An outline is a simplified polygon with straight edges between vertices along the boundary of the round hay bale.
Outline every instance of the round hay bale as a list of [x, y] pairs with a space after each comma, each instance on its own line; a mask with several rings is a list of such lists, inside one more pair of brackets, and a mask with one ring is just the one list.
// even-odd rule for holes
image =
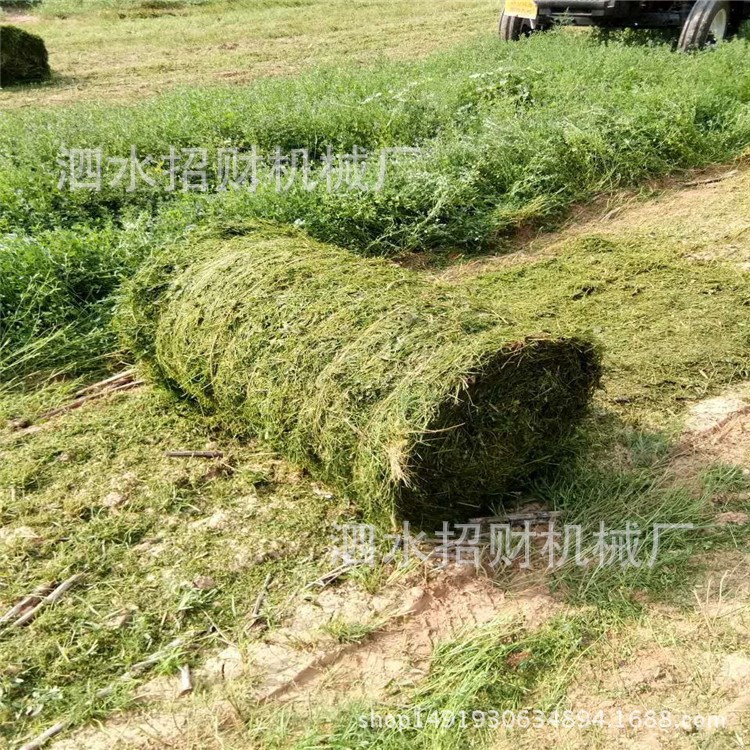
[[43, 40], [39, 36], [29, 33], [17, 27], [4, 25], [0, 27], [0, 86], [4, 87], [23, 83], [38, 82], [48, 79], [51, 75], [46, 47]]
[[520, 336], [494, 307], [383, 260], [365, 259], [295, 234], [262, 229], [244, 237], [208, 241], [180, 257], [157, 258], [146, 266], [131, 284], [120, 313], [120, 327], [129, 332], [129, 345], [151, 364], [162, 380], [213, 412], [235, 432], [255, 435], [357, 501], [369, 517], [374, 513], [397, 514], [413, 521], [465, 519], [495, 501], [519, 478], [555, 452], [559, 442], [582, 415], [601, 373], [596, 347], [588, 340]]

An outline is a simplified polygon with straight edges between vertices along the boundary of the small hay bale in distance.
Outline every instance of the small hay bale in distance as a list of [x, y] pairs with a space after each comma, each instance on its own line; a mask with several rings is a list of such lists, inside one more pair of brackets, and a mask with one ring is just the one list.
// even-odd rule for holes
[[491, 303], [428, 280], [382, 259], [366, 259], [296, 234], [262, 228], [241, 237], [208, 240], [191, 249], [156, 257], [142, 269], [129, 287], [119, 318], [130, 344], [161, 380], [219, 416], [235, 433], [256, 435], [356, 501], [368, 517], [394, 513], [417, 522], [465, 519], [485, 509], [531, 469], [552, 455], [584, 411], [601, 374], [597, 349], [588, 339], [521, 336]]
[[49, 79], [51, 75], [48, 59], [48, 53], [44, 42], [40, 37], [14, 26], [0, 25], [0, 86], [4, 87], [21, 84], [39, 82]]

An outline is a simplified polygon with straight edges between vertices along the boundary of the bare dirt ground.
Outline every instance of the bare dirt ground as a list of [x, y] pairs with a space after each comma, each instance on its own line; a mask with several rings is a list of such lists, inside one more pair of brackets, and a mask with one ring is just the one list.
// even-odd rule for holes
[[4, 19], [8, 23], [12, 25], [33, 23], [38, 21], [40, 19], [36, 16], [27, 14], [7, 14]]

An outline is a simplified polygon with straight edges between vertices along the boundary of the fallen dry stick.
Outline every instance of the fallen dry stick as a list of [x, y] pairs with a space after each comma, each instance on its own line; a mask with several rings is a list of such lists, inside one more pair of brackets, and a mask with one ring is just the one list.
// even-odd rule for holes
[[91, 401], [116, 393], [137, 388], [146, 381], [140, 380], [125, 383], [121, 385], [77, 398], [73, 401], [69, 403], [51, 410], [40, 416], [38, 421], [44, 421], [76, 409]]
[[59, 722], [48, 729], [21, 747], [20, 750], [37, 750], [47, 743], [52, 738], [64, 730], [67, 726], [67, 722]]
[[537, 521], [554, 520], [562, 515], [562, 511], [540, 511], [542, 510], [523, 513], [516, 513], [499, 516], [478, 517], [470, 519], [470, 524], [502, 524], [526, 522], [527, 521], [533, 522]]
[[174, 451], [165, 451], [165, 457], [178, 458], [206, 458], [210, 459], [215, 458], [223, 458], [224, 454], [222, 451], [209, 451], [172, 450]]
[[[120, 676], [119, 681], [124, 682], [132, 679], [145, 670], [159, 663], [170, 649], [174, 649], [183, 645], [184, 639], [179, 638], [174, 640], [163, 649], [155, 653], [144, 660], [133, 665], [124, 673]], [[99, 699], [107, 697], [113, 694], [116, 682], [108, 686], [97, 691], [95, 697]]]
[[14, 626], [22, 626], [34, 619], [41, 609], [47, 605], [56, 603], [65, 593], [83, 578], [83, 574], [77, 573], [72, 576], [58, 586], [36, 604], [33, 608], [29, 610], [15, 621]]
[[717, 183], [734, 176], [738, 174], [738, 170], [735, 169], [721, 175], [715, 177], [691, 181], [684, 183], [683, 187], [693, 187], [707, 185]]
[[307, 589], [317, 586], [321, 588], [324, 588], [342, 576], [354, 569], [357, 565], [345, 564], [324, 574], [318, 579], [306, 585], [305, 589]]
[[272, 579], [273, 574], [269, 572], [266, 577], [259, 593], [256, 599], [251, 615], [249, 626], [253, 625], [261, 619], [261, 611], [263, 603], [267, 594], [268, 588]]
[[74, 398], [79, 398], [91, 393], [102, 389], [111, 388], [115, 386], [133, 381], [135, 374], [135, 369], [129, 369], [87, 386], [75, 393]]
[[14, 606], [0, 618], [0, 625], [7, 623], [23, 613], [23, 611], [34, 605], [38, 604], [42, 597], [44, 597], [54, 589], [54, 584], [44, 584], [36, 589], [29, 595], [25, 597]]
[[179, 697], [193, 692], [193, 684], [190, 666], [186, 664], [180, 668], [180, 684]]
[[178, 648], [183, 645], [184, 641], [182, 638], [177, 638], [171, 642], [163, 649], [146, 658], [146, 659], [131, 666], [128, 672], [123, 675], [121, 679], [126, 679], [143, 671], [159, 663], [164, 657], [165, 653]]

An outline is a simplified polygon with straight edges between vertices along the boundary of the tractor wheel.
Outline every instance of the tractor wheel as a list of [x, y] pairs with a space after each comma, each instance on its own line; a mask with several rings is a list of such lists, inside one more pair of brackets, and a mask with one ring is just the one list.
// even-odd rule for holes
[[499, 25], [499, 36], [502, 41], [516, 41], [525, 36], [529, 36], [534, 30], [533, 21], [522, 17], [503, 13], [500, 18]]
[[678, 48], [683, 51], [702, 49], [707, 46], [713, 46], [724, 40], [730, 34], [730, 3], [726, 0], [696, 0], [684, 25], [678, 41]]

